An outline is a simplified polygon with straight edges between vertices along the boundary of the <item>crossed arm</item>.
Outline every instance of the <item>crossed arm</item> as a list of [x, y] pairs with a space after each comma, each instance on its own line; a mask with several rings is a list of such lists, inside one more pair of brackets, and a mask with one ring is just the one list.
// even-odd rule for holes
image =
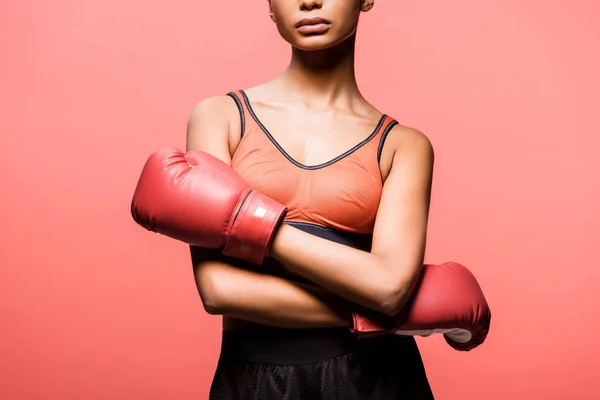
[[196, 282], [206, 311], [214, 315], [222, 315], [265, 325], [287, 328], [350, 327], [352, 323], [351, 311], [357, 306], [324, 289], [255, 270], [241, 268], [224, 261], [219, 254], [212, 255], [212, 251], [192, 247], [191, 251], [195, 269]]
[[[284, 265], [286, 269], [317, 284], [320, 288], [296, 283], [275, 276], [238, 268], [210, 257], [195, 262], [196, 281], [204, 304], [208, 312], [275, 326], [300, 327], [351, 326], [351, 311], [362, 306], [380, 313], [393, 315], [399, 312], [412, 292], [422, 267], [424, 254], [433, 168], [433, 151], [427, 138], [418, 131], [404, 129], [397, 133], [403, 137], [395, 151], [391, 169], [384, 186], [375, 225], [371, 252], [361, 251], [317, 237], [283, 224], [278, 230], [272, 243], [271, 256]], [[187, 149], [205, 151], [231, 165], [229, 127], [227, 119], [214, 117], [223, 114], [223, 100], [211, 99], [200, 104], [193, 112], [188, 125]]]

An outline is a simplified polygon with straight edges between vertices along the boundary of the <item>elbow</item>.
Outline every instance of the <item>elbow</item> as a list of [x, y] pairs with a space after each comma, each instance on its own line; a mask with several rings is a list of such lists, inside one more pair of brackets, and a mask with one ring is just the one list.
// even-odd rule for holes
[[380, 303], [379, 309], [378, 311], [383, 314], [389, 316], [394, 316], [400, 313], [406, 302], [406, 297], [397, 295], [390, 295], [383, 299]]
[[388, 316], [394, 316], [403, 311], [416, 287], [420, 276], [422, 263], [420, 263], [415, 267], [408, 265], [404, 268], [392, 267], [387, 268], [388, 271], [396, 271], [391, 274], [386, 274], [379, 279], [376, 286], [379, 289], [372, 292], [377, 293], [377, 311]]
[[219, 301], [215, 298], [214, 297], [201, 295], [204, 308], [204, 309], [208, 314], [213, 315], [223, 315], [224, 313], [224, 309]]
[[226, 299], [223, 293], [225, 292], [221, 287], [220, 280], [217, 274], [208, 273], [197, 280], [198, 289], [204, 309], [209, 315], [224, 315], [226, 307]]
[[378, 307], [377, 311], [385, 315], [392, 316], [399, 314], [405, 306], [410, 295], [410, 285], [403, 280], [401, 283], [384, 287], [378, 291], [378, 297], [377, 301]]

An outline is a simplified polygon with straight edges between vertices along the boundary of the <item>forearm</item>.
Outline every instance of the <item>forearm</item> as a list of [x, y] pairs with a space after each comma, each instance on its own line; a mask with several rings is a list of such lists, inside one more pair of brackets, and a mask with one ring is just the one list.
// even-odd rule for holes
[[287, 266], [289, 270], [352, 302], [382, 313], [393, 314], [404, 304], [416, 282], [415, 265], [399, 265], [401, 261], [393, 261], [377, 255], [332, 242], [309, 234], [284, 224], [279, 228], [272, 245], [271, 256]]
[[351, 312], [353, 305], [324, 289], [290, 281], [279, 277], [242, 269], [220, 261], [210, 261], [196, 268], [196, 279], [206, 310], [210, 313], [277, 327], [290, 328], [347, 327], [352, 325]]

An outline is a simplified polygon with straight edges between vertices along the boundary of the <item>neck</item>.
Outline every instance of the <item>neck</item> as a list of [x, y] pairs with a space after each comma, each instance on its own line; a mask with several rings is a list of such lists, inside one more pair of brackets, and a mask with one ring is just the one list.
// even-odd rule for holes
[[356, 81], [354, 60], [355, 48], [355, 33], [349, 38], [337, 45], [327, 49], [316, 51], [303, 51], [293, 47], [291, 62], [280, 78], [283, 84], [297, 94], [300, 100], [310, 99], [311, 104], [320, 107], [330, 107], [341, 102], [346, 103], [360, 95]]

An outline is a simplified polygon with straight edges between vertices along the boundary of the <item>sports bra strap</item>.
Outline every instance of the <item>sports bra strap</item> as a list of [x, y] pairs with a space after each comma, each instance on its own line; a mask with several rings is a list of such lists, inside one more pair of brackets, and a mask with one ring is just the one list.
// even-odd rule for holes
[[231, 97], [235, 102], [240, 114], [241, 130], [240, 139], [242, 138], [245, 132], [246, 128], [246, 122], [248, 118], [249, 113], [242, 94], [242, 93], [239, 89], [238, 91], [230, 92], [227, 95]]
[[398, 124], [396, 120], [388, 116], [386, 120], [380, 129], [381, 133], [379, 143], [377, 149], [377, 161], [380, 162], [380, 160], [384, 145], [388, 135], [392, 128]]

